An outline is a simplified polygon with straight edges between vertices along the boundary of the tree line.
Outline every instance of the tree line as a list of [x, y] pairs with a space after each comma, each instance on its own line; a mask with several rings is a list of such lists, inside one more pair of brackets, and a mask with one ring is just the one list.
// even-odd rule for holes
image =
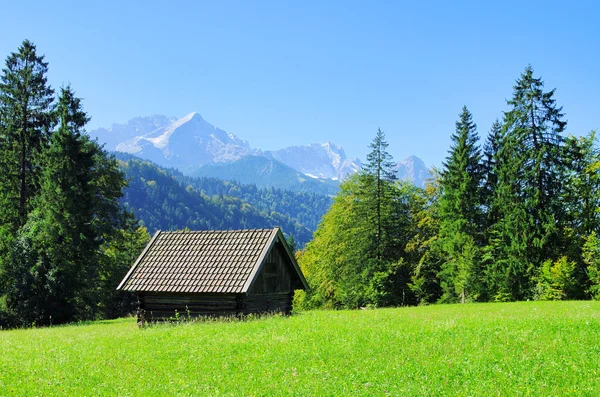
[[543, 82], [529, 65], [515, 83], [512, 98], [507, 101], [508, 109], [492, 126], [482, 148], [474, 118], [466, 106], [461, 111], [453, 133], [448, 157], [423, 190], [395, 179], [384, 133], [379, 130], [371, 146], [367, 164], [361, 172], [342, 183], [340, 192], [306, 248], [298, 253], [298, 260], [312, 287], [308, 294], [298, 294], [297, 303], [302, 307], [354, 308], [369, 305], [380, 306], [461, 302], [580, 299], [600, 299], [600, 242], [597, 235], [600, 225], [600, 160], [594, 131], [583, 137], [564, 136], [567, 124], [562, 109], [555, 101], [555, 90], [545, 91]]
[[145, 229], [139, 227], [132, 215], [123, 209], [119, 201], [126, 182], [116, 160], [86, 134], [84, 128], [90, 117], [83, 111], [81, 102], [70, 86], [62, 87], [57, 94], [47, 82], [48, 63], [38, 54], [34, 44], [25, 40], [15, 53], [8, 56], [0, 78], [0, 326], [57, 324], [72, 321], [120, 316], [131, 311], [133, 303], [128, 295], [116, 293], [115, 287], [149, 238]]

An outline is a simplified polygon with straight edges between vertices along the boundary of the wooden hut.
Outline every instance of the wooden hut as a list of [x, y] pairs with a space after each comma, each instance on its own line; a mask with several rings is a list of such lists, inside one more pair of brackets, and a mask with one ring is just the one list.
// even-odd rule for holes
[[269, 229], [222, 231], [200, 231], [156, 232], [149, 243], [120, 284], [116, 289], [138, 293], [139, 302], [138, 319], [142, 324], [147, 320], [156, 320], [175, 317], [177, 312], [182, 316], [207, 316], [236, 315], [266, 312], [277, 312], [290, 313], [294, 291], [298, 289], [307, 289], [307, 283], [280, 229]]

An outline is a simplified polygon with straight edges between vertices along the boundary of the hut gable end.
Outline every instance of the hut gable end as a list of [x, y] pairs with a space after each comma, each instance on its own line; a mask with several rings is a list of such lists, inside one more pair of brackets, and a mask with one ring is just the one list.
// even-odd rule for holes
[[289, 259], [283, 254], [282, 250], [281, 243], [276, 243], [270, 251], [266, 258], [264, 263], [254, 282], [249, 294], [291, 293], [292, 289], [292, 278], [291, 274], [293, 270]]

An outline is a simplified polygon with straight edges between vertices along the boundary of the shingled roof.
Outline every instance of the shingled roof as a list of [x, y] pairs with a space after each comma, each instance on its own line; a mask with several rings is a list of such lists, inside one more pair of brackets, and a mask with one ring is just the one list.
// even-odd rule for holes
[[117, 288], [121, 290], [140, 292], [220, 293], [247, 293], [269, 252], [277, 241], [281, 241], [290, 260], [305, 288], [307, 284], [279, 228], [267, 229], [220, 231], [186, 231], [170, 232], [158, 231]]

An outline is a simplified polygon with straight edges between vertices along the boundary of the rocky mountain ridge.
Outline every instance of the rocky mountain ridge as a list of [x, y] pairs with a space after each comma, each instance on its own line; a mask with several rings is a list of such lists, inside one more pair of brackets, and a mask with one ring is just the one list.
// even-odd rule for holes
[[[106, 149], [128, 153], [150, 160], [162, 166], [176, 168], [187, 175], [197, 175], [202, 167], [224, 164], [234, 164], [228, 167], [230, 174], [248, 175], [248, 172], [237, 172], [231, 168], [237, 165], [242, 166], [248, 162], [239, 162], [243, 158], [249, 156], [263, 157], [280, 163], [315, 180], [323, 179], [339, 181], [349, 174], [355, 173], [361, 169], [361, 162], [355, 158], [348, 158], [341, 146], [330, 142], [309, 144], [302, 146], [294, 146], [272, 151], [264, 151], [251, 147], [248, 142], [214, 126], [203, 119], [199, 113], [193, 112], [179, 119], [162, 115], [134, 118], [123, 124], [114, 124], [108, 128], [101, 128], [90, 131], [90, 135], [105, 145]], [[425, 181], [430, 175], [422, 161], [417, 156], [411, 156], [396, 165], [399, 179], [407, 179], [419, 186], [423, 186]], [[240, 182], [254, 183], [252, 180]]]

